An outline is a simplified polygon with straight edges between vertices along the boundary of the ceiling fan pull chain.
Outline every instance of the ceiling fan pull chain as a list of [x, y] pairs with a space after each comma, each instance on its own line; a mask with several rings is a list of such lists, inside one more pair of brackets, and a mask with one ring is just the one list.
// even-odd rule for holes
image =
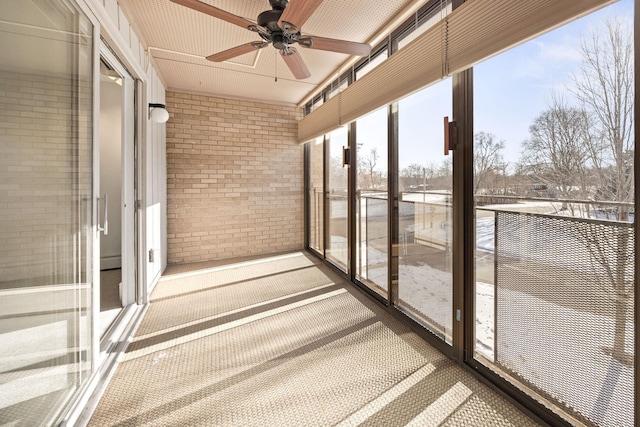
[[277, 50], [274, 50], [274, 56], [275, 74], [275, 81], [277, 84], [278, 78], [277, 74], [278, 66], [277, 68], [278, 61], [277, 54]]

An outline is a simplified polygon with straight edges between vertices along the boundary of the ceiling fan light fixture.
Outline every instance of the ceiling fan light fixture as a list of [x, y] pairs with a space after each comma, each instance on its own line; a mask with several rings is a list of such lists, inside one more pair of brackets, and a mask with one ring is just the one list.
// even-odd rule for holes
[[282, 50], [286, 49], [288, 45], [288, 41], [286, 37], [281, 33], [274, 33], [273, 35], [272, 33], [273, 42], [273, 46], [277, 49]]

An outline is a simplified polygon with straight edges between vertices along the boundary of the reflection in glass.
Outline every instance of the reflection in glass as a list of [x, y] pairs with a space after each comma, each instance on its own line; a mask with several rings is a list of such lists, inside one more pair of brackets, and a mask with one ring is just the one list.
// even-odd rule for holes
[[91, 356], [92, 232], [92, 66], [93, 54], [92, 25], [83, 14], [65, 1], [54, 2], [33, 0], [28, 2], [8, 2], [0, 10], [0, 108], [0, 131], [3, 135], [0, 147], [0, 236], [0, 329], [0, 421], [9, 425], [52, 425], [89, 377]]
[[348, 146], [348, 132], [345, 126], [327, 135], [326, 143], [328, 144], [329, 167], [328, 176], [328, 187], [326, 191], [326, 202], [329, 212], [329, 222], [325, 225], [328, 229], [328, 238], [326, 252], [326, 257], [344, 270], [348, 271], [348, 259], [349, 255], [348, 246], [348, 166], [343, 166], [343, 148]]
[[443, 157], [443, 116], [451, 116], [451, 79], [447, 79], [399, 101], [398, 113], [399, 123], [399, 267], [398, 306], [448, 343], [452, 341], [452, 164], [451, 157]]

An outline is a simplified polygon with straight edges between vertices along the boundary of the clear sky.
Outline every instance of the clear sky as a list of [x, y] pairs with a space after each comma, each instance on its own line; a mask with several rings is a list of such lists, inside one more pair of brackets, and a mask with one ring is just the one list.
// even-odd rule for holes
[[[621, 0], [616, 3], [543, 35], [474, 66], [474, 132], [484, 131], [494, 134], [497, 140], [504, 140], [506, 145], [503, 155], [508, 162], [516, 162], [520, 155], [521, 143], [529, 137], [529, 127], [535, 118], [546, 109], [551, 95], [554, 91], [570, 99], [572, 95], [566, 90], [571, 84], [572, 74], [578, 71], [581, 63], [580, 46], [581, 38], [589, 35], [592, 29], [603, 22], [607, 17], [624, 16], [633, 22], [633, 0]], [[424, 165], [441, 163], [444, 159], [442, 137], [442, 118], [446, 115], [451, 116], [451, 83], [449, 78], [401, 101], [400, 106], [401, 141], [399, 159], [401, 169], [412, 163], [419, 163]], [[361, 126], [358, 130], [358, 140], [366, 138], [369, 147], [378, 146], [378, 150], [386, 150], [386, 124], [367, 119], [367, 126]]]
[[620, 2], [579, 19], [479, 64], [474, 67], [474, 122], [475, 132], [483, 131], [495, 134], [497, 140], [504, 140], [506, 145], [503, 155], [507, 161], [514, 162], [519, 158], [522, 142], [529, 137], [529, 127], [535, 118], [546, 109], [552, 93], [560, 93], [569, 101], [572, 97], [569, 89], [572, 85], [572, 75], [578, 72], [581, 64], [580, 44], [583, 37], [589, 37], [591, 31], [608, 17], [625, 16], [632, 22], [633, 16], [633, 0], [621, 0]]

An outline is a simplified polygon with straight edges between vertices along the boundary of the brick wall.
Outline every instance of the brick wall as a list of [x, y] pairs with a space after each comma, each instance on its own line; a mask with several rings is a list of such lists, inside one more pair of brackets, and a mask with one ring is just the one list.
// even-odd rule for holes
[[296, 142], [298, 109], [292, 106], [285, 106], [172, 92], [167, 92], [166, 105], [172, 116], [167, 124], [168, 260], [170, 264], [196, 262], [303, 249], [303, 234], [303, 147]]
[[90, 82], [83, 79], [75, 100], [73, 94], [75, 82], [70, 78], [57, 77], [1, 70], [0, 76], [0, 186], [0, 281], [23, 281], [27, 285], [73, 283], [77, 281], [74, 268], [77, 243], [88, 229], [92, 178], [91, 133], [91, 105]]

